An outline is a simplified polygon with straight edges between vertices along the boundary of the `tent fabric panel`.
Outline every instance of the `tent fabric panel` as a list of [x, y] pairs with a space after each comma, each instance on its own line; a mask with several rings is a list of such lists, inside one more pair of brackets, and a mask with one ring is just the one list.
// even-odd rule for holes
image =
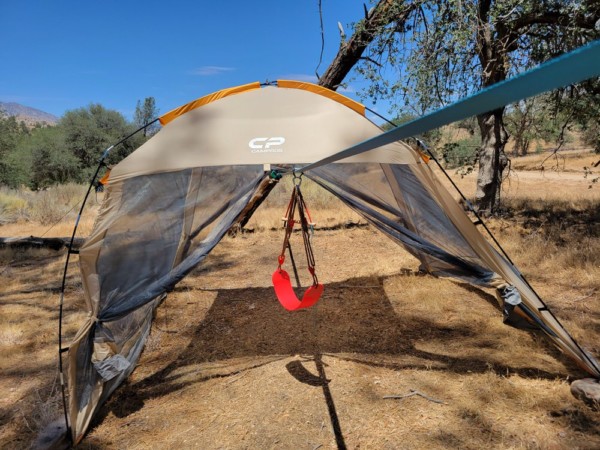
[[[176, 118], [190, 111], [222, 98], [244, 92], [248, 90], [260, 89], [262, 85], [258, 82], [254, 82], [225, 89], [207, 95], [174, 109], [163, 115], [159, 119], [160, 123], [164, 126]], [[276, 86], [280, 88], [295, 89], [301, 89], [315, 93], [324, 96], [344, 105], [360, 114], [364, 116], [366, 110], [365, 106], [356, 101], [327, 88], [311, 83], [292, 80], [277, 80]]]
[[[301, 89], [286, 89], [269, 86], [220, 99], [193, 110], [171, 122], [137, 150], [128, 156], [111, 170], [111, 182], [148, 174], [177, 171], [195, 167], [266, 164], [283, 165], [295, 164], [303, 165], [336, 153], [344, 148], [382, 133], [381, 129], [365, 117], [358, 114], [344, 105], [323, 96]], [[418, 164], [424, 162], [417, 153], [406, 144], [397, 142], [349, 159], [343, 162], [385, 162], [399, 164]]]
[[[474, 253], [464, 250], [455, 254], [443, 244], [439, 245], [422, 236], [414, 229], [406, 203], [398, 200], [387, 181], [383, 167], [374, 165], [363, 172], [361, 166], [353, 167], [348, 164], [332, 164], [312, 170], [306, 175], [331, 192], [364, 217], [421, 261], [429, 265], [433, 274], [457, 277], [472, 283], [485, 284], [491, 279], [494, 273], [484, 267]], [[452, 234], [453, 228], [451, 224], [450, 229], [438, 228], [430, 230], [432, 234]]]
[[289, 80], [277, 80], [277, 86], [280, 88], [285, 88], [302, 89], [324, 96], [344, 105], [362, 115], [365, 116], [366, 107], [360, 103], [353, 100], [332, 90], [312, 83]]
[[[202, 261], [221, 239], [249, 201], [264, 176], [262, 165], [238, 167], [186, 170], [173, 174], [158, 174], [130, 179], [110, 185], [93, 233], [80, 250], [82, 278], [90, 307], [89, 317], [68, 349], [68, 370], [71, 426], [75, 441], [82, 436], [97, 408], [135, 367], [151, 324], [153, 310], [173, 286]], [[185, 232], [185, 222], [191, 231], [195, 224], [202, 228], [194, 239], [191, 232]], [[145, 247], [144, 252], [132, 251], [137, 247]], [[206, 215], [211, 216], [211, 220], [201, 220]]]
[[181, 232], [180, 241], [184, 243], [184, 245], [180, 245], [177, 250], [177, 253], [174, 259], [173, 265], [177, 264], [182, 260], [187, 249], [187, 245], [186, 244], [190, 238], [194, 221], [196, 214], [196, 206], [198, 202], [197, 200], [201, 194], [202, 180], [202, 172], [203, 168], [194, 168], [192, 171], [192, 176], [188, 188], [186, 196], [185, 205], [183, 211], [183, 224]]
[[[392, 165], [387, 164], [381, 165], [387, 181], [401, 210], [407, 211], [407, 219], [405, 222], [405, 226], [412, 231], [416, 233], [419, 228], [415, 223], [415, 219], [411, 213], [413, 209], [405, 198], [405, 194], [400, 187], [399, 183], [392, 169]], [[433, 262], [429, 256], [422, 254], [419, 259], [420, 259], [422, 266], [428, 273], [433, 273]]]
[[[152, 281], [161, 277], [171, 269], [180, 243], [184, 222], [184, 211], [188, 187], [190, 183], [192, 171], [190, 169], [170, 174], [158, 174], [130, 179], [124, 182], [119, 218], [114, 220], [104, 236], [99, 257], [96, 263], [97, 273], [111, 275], [102, 277], [98, 317], [102, 317], [102, 312], [110, 309], [117, 304], [122, 304], [132, 293], [141, 289]], [[84, 247], [83, 251], [88, 251], [88, 247]]]
[[[76, 444], [83, 438], [91, 420], [102, 404], [131, 373], [134, 369], [150, 331], [153, 312], [158, 303], [158, 299], [154, 302], [146, 305], [136, 312], [135, 326], [131, 327], [133, 334], [119, 353], [128, 362], [129, 366], [114, 378], [104, 381], [92, 363], [95, 347], [97, 346], [94, 329], [94, 323], [90, 321], [84, 325], [69, 348], [69, 419], [71, 426], [73, 440]], [[77, 367], [75, 382], [73, 380], [73, 367]], [[88, 360], [88, 364], [81, 363]]]
[[542, 301], [526, 282], [516, 268], [499, 253], [479, 232], [460, 206], [438, 180], [428, 166], [412, 166], [413, 172], [430, 193], [445, 210], [449, 218], [461, 232], [464, 237], [477, 254], [486, 265], [508, 283], [516, 287], [521, 295], [523, 302], [544, 324], [554, 335], [547, 333], [550, 338], [564, 351], [577, 361], [583, 368], [596, 377], [600, 379], [600, 366], [597, 361], [581, 350], [569, 334], [546, 308]]
[[[217, 218], [222, 218], [240, 200], [240, 193], [247, 193], [263, 175], [262, 166], [248, 166], [247, 167], [209, 168], [186, 170], [173, 174], [157, 174], [127, 180], [121, 184], [113, 183], [110, 188], [121, 192], [118, 209], [111, 204], [106, 204], [102, 207], [113, 212], [110, 216], [100, 213], [103, 220], [99, 221], [92, 235], [80, 249], [81, 269], [84, 280], [94, 280], [88, 284], [89, 297], [98, 301], [92, 305], [92, 315], [101, 320], [115, 320], [128, 300], [132, 298], [134, 292], [147, 289], [155, 280], [163, 278], [173, 268], [179, 248], [187, 244], [182, 242], [184, 219], [191, 214], [190, 207], [196, 210], [196, 220], [201, 217], [214, 216], [211, 222], [202, 227], [206, 236], [212, 236]], [[195, 188], [195, 195], [189, 196], [189, 186], [200, 181], [204, 177], [206, 189]], [[217, 215], [213, 214], [221, 204], [228, 206]], [[93, 292], [91, 284], [99, 288], [100, 292]]]
[[[368, 174], [344, 164], [330, 164], [311, 170], [307, 175], [338, 196], [347, 204], [364, 216], [379, 229], [403, 246], [426, 265], [432, 274], [458, 278], [471, 283], [491, 286], [514, 285], [522, 296], [524, 310], [531, 312], [533, 318], [554, 342], [583, 368], [596, 377], [600, 376], [600, 365], [586, 352], [582, 351], [568, 333], [545, 307], [543, 303], [518, 272], [479, 232], [459, 205], [439, 182], [428, 165], [392, 166], [399, 189], [394, 192], [393, 184], [390, 191], [381, 188], [382, 180], [371, 168]], [[420, 213], [422, 221], [417, 230], [410, 230], [415, 219], [407, 220], [408, 214], [413, 214], [418, 222]], [[404, 201], [398, 201], [398, 192], [402, 194]], [[407, 208], [412, 203], [419, 208]]]
[[[129, 293], [125, 302], [108, 304], [104, 310], [99, 313], [99, 319], [103, 321], [112, 321], [118, 319], [142, 306], [161, 294], [170, 290], [191, 270], [204, 259], [224, 235], [251, 198], [256, 188], [264, 176], [261, 168], [253, 167], [245, 170], [248, 178], [244, 179], [239, 177], [229, 177], [222, 181], [223, 192], [219, 202], [227, 205], [217, 221], [207, 224], [208, 232], [205, 237], [192, 243], [191, 251], [185, 254], [182, 261], [162, 276], [158, 277], [134, 292]], [[216, 203], [216, 199], [203, 196], [199, 206]], [[215, 182], [214, 177], [207, 176], [207, 182]], [[224, 189], [227, 185], [231, 188], [230, 192]], [[243, 192], [243, 195], [235, 195], [239, 192]], [[161, 245], [159, 241], [156, 245]]]
[[411, 167], [399, 165], [386, 165], [394, 176], [389, 178], [389, 182], [392, 186], [396, 185], [404, 200], [408, 216], [411, 218], [411, 222], [414, 227], [413, 231], [429, 242], [466, 261], [471, 261], [477, 265], [483, 265], [483, 262], [462, 234], [449, 218], [442, 207], [438, 204], [425, 187], [415, 175]]
[[251, 83], [224, 89], [202, 97], [195, 100], [170, 111], [159, 118], [160, 123], [164, 126], [166, 125], [178, 117], [185, 114], [190, 111], [225, 97], [241, 93], [250, 90], [262, 88], [259, 82]]

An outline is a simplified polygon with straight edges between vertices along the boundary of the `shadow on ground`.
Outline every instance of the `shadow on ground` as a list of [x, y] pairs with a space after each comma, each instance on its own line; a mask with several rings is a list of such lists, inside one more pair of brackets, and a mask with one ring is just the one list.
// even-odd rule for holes
[[[146, 400], [161, 397], [182, 389], [189, 385], [217, 377], [226, 377], [294, 355], [326, 355], [362, 364], [387, 368], [392, 370], [419, 369], [448, 371], [456, 373], [483, 373], [490, 370], [490, 359], [448, 356], [418, 349], [415, 343], [422, 340], [443, 342], [468, 337], [477, 339], [477, 331], [467, 323], [443, 326], [431, 318], [398, 315], [383, 289], [383, 279], [370, 278], [349, 280], [325, 286], [324, 296], [317, 307], [292, 313], [285, 311], [276, 301], [271, 288], [257, 288], [220, 290], [205, 317], [193, 332], [189, 344], [164, 368], [138, 382], [124, 385], [102, 409], [95, 423], [99, 423], [110, 411], [119, 417], [124, 417], [142, 408]], [[523, 377], [555, 379], [565, 374], [545, 371], [537, 367], [516, 367], [494, 362], [494, 370], [519, 374]], [[241, 359], [248, 362], [244, 367], [237, 367], [229, 372], [203, 374], [202, 364], [213, 362]], [[308, 373], [299, 363], [287, 366], [289, 373], [300, 381], [317, 386], [323, 385], [322, 377]], [[490, 335], [482, 331], [481, 341], [490, 341]], [[488, 294], [479, 291], [486, 301], [493, 303]]]

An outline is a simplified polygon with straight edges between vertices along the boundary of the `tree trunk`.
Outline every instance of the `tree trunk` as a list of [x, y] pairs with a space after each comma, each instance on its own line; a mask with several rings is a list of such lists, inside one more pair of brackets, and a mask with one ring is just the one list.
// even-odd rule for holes
[[239, 215], [228, 231], [230, 236], [236, 236], [248, 222], [258, 207], [260, 206], [270, 193], [277, 183], [277, 180], [265, 177], [261, 182], [252, 198]]
[[382, 33], [385, 27], [392, 23], [396, 23], [398, 27], [402, 26], [410, 14], [417, 6], [417, 2], [405, 6], [403, 1], [395, 0], [380, 0], [374, 8], [368, 13], [363, 21], [361, 21], [355, 32], [348, 41], [342, 41], [340, 48], [336, 56], [325, 72], [320, 78], [318, 84], [335, 91], [343, 81], [352, 68], [357, 64], [362, 57], [363, 53], [368, 46], [376, 37]]
[[[508, 134], [505, 129], [503, 120], [504, 108], [480, 115], [477, 118], [481, 133], [481, 146], [478, 154], [479, 166], [476, 194], [476, 204], [479, 212], [485, 215], [493, 214], [499, 206], [503, 169], [508, 165], [508, 159], [504, 151], [505, 144], [508, 139]], [[493, 0], [478, 0], [478, 6], [476, 40], [477, 55], [482, 69], [481, 75], [482, 87], [486, 88], [506, 79], [508, 65], [506, 55], [506, 28], [499, 23], [495, 28], [490, 14]]]
[[478, 154], [479, 166], [476, 194], [476, 203], [480, 212], [487, 214], [492, 214], [496, 212], [500, 202], [501, 185], [503, 172], [508, 164], [508, 159], [504, 151], [505, 145], [508, 139], [508, 134], [504, 128], [503, 117], [504, 108], [492, 112], [477, 116], [482, 138], [482, 144]]

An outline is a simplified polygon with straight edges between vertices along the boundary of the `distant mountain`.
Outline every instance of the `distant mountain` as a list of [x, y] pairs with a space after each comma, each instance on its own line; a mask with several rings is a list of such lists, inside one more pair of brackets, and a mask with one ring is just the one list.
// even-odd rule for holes
[[38, 123], [44, 123], [48, 125], [55, 125], [59, 119], [53, 115], [37, 109], [12, 102], [0, 102], [0, 111], [1, 111], [10, 116], [15, 116], [17, 120], [25, 122], [27, 125], [32, 126]]

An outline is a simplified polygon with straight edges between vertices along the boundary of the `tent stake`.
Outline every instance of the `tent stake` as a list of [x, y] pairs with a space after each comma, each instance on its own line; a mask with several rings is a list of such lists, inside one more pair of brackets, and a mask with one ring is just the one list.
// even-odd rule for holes
[[440, 404], [446, 404], [444, 401], [435, 399], [419, 391], [414, 389], [410, 389], [410, 391], [408, 394], [400, 395], [389, 395], [383, 396], [383, 399], [401, 399], [399, 400], [417, 395], [422, 397], [432, 402]]

